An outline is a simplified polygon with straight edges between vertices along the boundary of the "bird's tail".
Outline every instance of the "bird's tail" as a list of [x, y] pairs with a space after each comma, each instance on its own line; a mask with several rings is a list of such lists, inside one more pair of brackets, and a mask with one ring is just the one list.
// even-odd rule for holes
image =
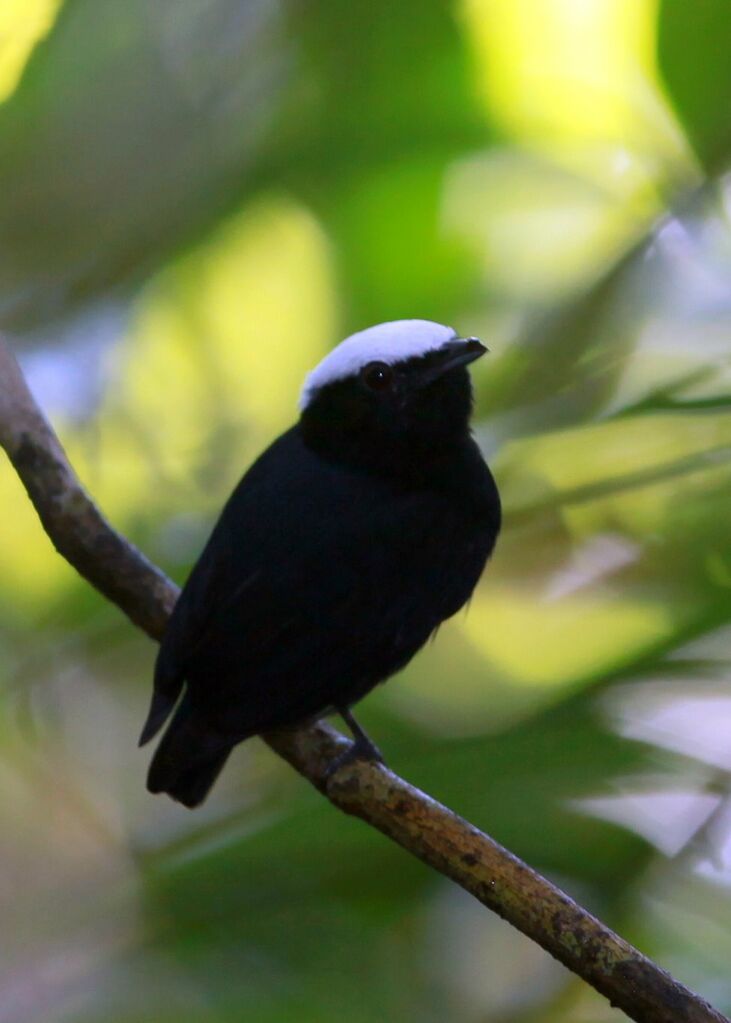
[[164, 734], [150, 764], [147, 781], [147, 789], [153, 793], [164, 792], [187, 807], [192, 808], [203, 802], [221, 771], [233, 747], [231, 743], [214, 732], [210, 727], [199, 721], [184, 697]]

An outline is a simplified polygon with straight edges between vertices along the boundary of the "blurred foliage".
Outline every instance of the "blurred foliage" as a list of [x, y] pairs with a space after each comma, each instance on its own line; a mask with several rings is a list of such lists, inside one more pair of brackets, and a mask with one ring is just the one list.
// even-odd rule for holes
[[[178, 579], [184, 578], [229, 490], [256, 453], [292, 421], [303, 373], [349, 330], [396, 316], [430, 316], [486, 338], [493, 354], [476, 368], [476, 433], [499, 478], [507, 516], [499, 548], [472, 602], [400, 676], [366, 700], [360, 713], [398, 770], [530, 860], [726, 1012], [731, 1011], [731, 802], [731, 552], [727, 522], [731, 485], [731, 223], [728, 0], [468, 0], [414, 4], [208, 0], [68, 0], [62, 3], [3, 4], [0, 28], [0, 310], [36, 394], [52, 416], [81, 475], [112, 520]], [[12, 471], [0, 465], [0, 561], [0, 906], [3, 916], [0, 1021], [438, 1020], [548, 1023], [614, 1019], [618, 1014], [519, 935], [356, 821], [340, 817], [254, 740], [238, 750], [209, 803], [194, 816], [143, 791], [147, 753], [135, 749], [155, 652], [52, 551]]]
[[724, 169], [731, 146], [731, 128], [728, 112], [731, 101], [731, 67], [728, 56], [731, 39], [731, 23], [728, 4], [722, 0], [705, 0], [692, 7], [679, 0], [662, 0], [659, 22], [658, 47], [660, 65], [670, 94], [682, 120], [687, 136], [704, 165], [712, 172]]
[[0, 13], [0, 99], [5, 99], [14, 89], [22, 72], [30, 52], [41, 37], [47, 33], [52, 25], [59, 6], [59, 0], [7, 0]]

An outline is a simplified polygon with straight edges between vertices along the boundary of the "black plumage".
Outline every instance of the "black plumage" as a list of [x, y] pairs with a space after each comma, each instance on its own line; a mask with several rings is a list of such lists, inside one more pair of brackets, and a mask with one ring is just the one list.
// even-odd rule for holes
[[[298, 422], [256, 460], [233, 492], [175, 607], [157, 659], [152, 707], [140, 741], [151, 739], [180, 701], [149, 768], [148, 787], [194, 807], [204, 799], [234, 745], [256, 733], [301, 722], [331, 710], [346, 711], [369, 690], [405, 666], [443, 620], [458, 611], [470, 597], [495, 542], [500, 523], [500, 503], [494, 482], [469, 431], [471, 388], [466, 363], [485, 351], [476, 341], [456, 340], [392, 365], [368, 361], [357, 372], [322, 385], [307, 403]], [[367, 739], [360, 737], [356, 752], [369, 752]]]

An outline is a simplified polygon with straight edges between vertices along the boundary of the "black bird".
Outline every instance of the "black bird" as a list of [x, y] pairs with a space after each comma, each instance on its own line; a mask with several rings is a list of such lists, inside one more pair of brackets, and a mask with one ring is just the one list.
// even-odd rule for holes
[[338, 711], [354, 734], [353, 756], [380, 757], [348, 709], [375, 686], [405, 666], [444, 620], [457, 612], [470, 597], [496, 541], [501, 517], [498, 490], [468, 427], [473, 395], [467, 365], [487, 351], [476, 338], [461, 338], [449, 327], [420, 319], [383, 323], [351, 336], [332, 351], [307, 378], [300, 403], [301, 418], [257, 459], [233, 492], [174, 609], [157, 657], [152, 704], [139, 744], [152, 739], [179, 703], [151, 762], [147, 786], [193, 808], [204, 800], [234, 746], [252, 735]]

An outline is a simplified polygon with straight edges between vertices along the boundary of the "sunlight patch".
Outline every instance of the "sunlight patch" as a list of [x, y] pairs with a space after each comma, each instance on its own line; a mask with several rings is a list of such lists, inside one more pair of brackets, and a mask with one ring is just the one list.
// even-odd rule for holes
[[49, 32], [53, 25], [61, 5], [61, 0], [4, 0], [0, 7], [0, 103], [12, 94], [37, 43]]

